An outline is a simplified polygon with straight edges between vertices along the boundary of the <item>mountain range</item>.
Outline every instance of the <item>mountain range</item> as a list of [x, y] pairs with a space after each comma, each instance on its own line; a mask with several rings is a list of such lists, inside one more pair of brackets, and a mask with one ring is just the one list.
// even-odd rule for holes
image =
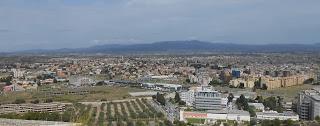
[[114, 44], [110, 44], [94, 46], [86, 48], [73, 48], [75, 49], [68, 48], [49, 50], [37, 49], [39, 50], [28, 50], [24, 51], [14, 52], [16, 54], [65, 54], [71, 53], [84, 54], [94, 54], [98, 53], [107, 54], [132, 54], [167, 53], [203, 53], [226, 52], [237, 52], [250, 53], [279, 52], [277, 53], [286, 52], [320, 52], [320, 44], [276, 44], [254, 45], [244, 44], [222, 43], [215, 43], [193, 40], [188, 41], [165, 41], [146, 44], [134, 44], [128, 45]]

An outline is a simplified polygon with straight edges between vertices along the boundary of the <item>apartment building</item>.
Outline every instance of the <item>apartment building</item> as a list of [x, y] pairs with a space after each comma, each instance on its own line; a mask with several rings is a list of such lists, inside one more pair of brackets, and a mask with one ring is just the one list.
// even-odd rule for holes
[[268, 88], [269, 89], [273, 89], [283, 87], [288, 87], [296, 85], [300, 85], [304, 84], [304, 82], [308, 79], [314, 77], [310, 75], [292, 75], [294, 76], [278, 77], [271, 77], [267, 76], [261, 77], [262, 83], [263, 84], [265, 84]]
[[320, 88], [318, 87], [319, 88], [314, 88], [311, 90], [305, 90], [299, 93], [299, 98], [297, 106], [297, 111], [300, 117], [300, 119], [307, 120], [314, 120], [316, 116], [320, 116]]

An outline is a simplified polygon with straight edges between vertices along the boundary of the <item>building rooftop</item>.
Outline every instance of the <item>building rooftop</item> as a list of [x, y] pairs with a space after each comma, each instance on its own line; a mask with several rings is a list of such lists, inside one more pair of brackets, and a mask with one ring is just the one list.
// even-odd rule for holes
[[279, 113], [275, 111], [266, 111], [264, 112], [256, 112], [256, 115], [261, 115], [276, 116], [296, 116], [298, 115], [294, 113], [289, 111], [283, 112], [284, 113]]
[[208, 113], [215, 114], [237, 114], [246, 115], [250, 115], [249, 112], [241, 110], [207, 110]]

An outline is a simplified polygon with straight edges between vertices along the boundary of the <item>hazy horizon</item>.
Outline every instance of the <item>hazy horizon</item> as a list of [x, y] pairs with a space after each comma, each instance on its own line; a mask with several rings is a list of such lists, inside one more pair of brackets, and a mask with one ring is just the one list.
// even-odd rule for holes
[[295, 0], [285, 0], [281, 1], [273, 0], [205, 0], [201, 1], [187, 0], [89, 0], [0, 0], [0, 52], [15, 51], [34, 49], [80, 48], [106, 44], [126, 44], [149, 43], [164, 41], [187, 40], [196, 40], [217, 43], [256, 44], [312, 44], [320, 42], [320, 7], [319, 9], [320, 1], [316, 0], [301, 1]]

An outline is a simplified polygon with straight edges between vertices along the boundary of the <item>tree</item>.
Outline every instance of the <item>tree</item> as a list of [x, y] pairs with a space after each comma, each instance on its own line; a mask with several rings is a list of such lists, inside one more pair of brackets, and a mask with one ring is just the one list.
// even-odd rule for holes
[[265, 106], [271, 109], [271, 110], [275, 110], [277, 106], [277, 102], [275, 97], [269, 97], [265, 99], [263, 103], [264, 105]]
[[290, 119], [286, 120], [282, 123], [286, 126], [291, 126], [295, 123]]
[[279, 96], [277, 96], [277, 100], [278, 98], [277, 102], [279, 106], [283, 106], [282, 105], [283, 98]]
[[257, 125], [257, 121], [255, 119], [251, 119], [250, 122], [250, 126], [254, 126]]
[[71, 120], [71, 113], [69, 111], [65, 111], [62, 115], [62, 121], [66, 122], [70, 122]]
[[45, 102], [46, 103], [50, 103], [54, 101], [51, 99], [45, 99], [44, 103]]
[[231, 104], [234, 98], [233, 94], [231, 93], [229, 93], [228, 100], [228, 105], [230, 102]]
[[132, 121], [128, 121], [127, 124], [127, 126], [134, 126], [134, 123]]
[[182, 105], [184, 105], [182, 106], [186, 105], [186, 102], [185, 101], [181, 101], [177, 104]]
[[222, 84], [218, 81], [220, 80], [213, 80], [211, 81], [210, 81], [209, 85], [215, 86], [216, 85], [220, 85]]
[[280, 126], [281, 125], [281, 121], [278, 119], [277, 119], [273, 120], [273, 122], [274, 126]]
[[159, 126], [165, 126], [163, 122], [159, 122]]
[[236, 101], [236, 104], [239, 110], [246, 110], [246, 112], [249, 108], [248, 101], [243, 94], [241, 95], [240, 96]]
[[320, 122], [320, 116], [319, 115], [315, 117], [315, 119], [319, 124]]
[[53, 81], [53, 83], [57, 83], [58, 82], [56, 78], [54, 78]]
[[257, 88], [255, 85], [252, 87], [252, 92], [256, 92]]
[[255, 108], [251, 106], [248, 108], [248, 111], [250, 115], [250, 117], [255, 117], [256, 115]]
[[165, 126], [175, 126], [172, 124], [173, 123], [168, 120], [165, 120], [164, 122]]
[[314, 78], [310, 78], [306, 80], [302, 83], [306, 84], [310, 84], [314, 83]]
[[166, 103], [164, 96], [162, 94], [158, 93], [157, 94], [156, 99], [161, 105], [165, 105], [165, 101]]
[[178, 92], [175, 93], [175, 98], [174, 98], [176, 103], [179, 103], [181, 100], [180, 96]]
[[137, 126], [145, 126], [145, 124], [140, 120], [139, 119], [136, 123]]
[[190, 83], [191, 82], [189, 78], [187, 78], [186, 81], [188, 83]]
[[239, 88], [244, 89], [245, 87], [244, 88], [244, 83], [240, 83]]
[[257, 96], [255, 100], [259, 101], [257, 102], [259, 103], [263, 103], [263, 101], [264, 101], [262, 96]]
[[261, 126], [272, 126], [273, 124], [271, 120], [264, 120], [261, 122]]
[[17, 99], [12, 103], [17, 104], [21, 104], [27, 102], [23, 99]]
[[265, 84], [262, 85], [262, 90], [267, 90], [268, 88], [269, 87]]
[[187, 124], [185, 122], [177, 120], [174, 121], [175, 126], [187, 126]]
[[37, 103], [41, 102], [37, 99], [33, 101], [30, 102], [34, 104], [39, 104]]

